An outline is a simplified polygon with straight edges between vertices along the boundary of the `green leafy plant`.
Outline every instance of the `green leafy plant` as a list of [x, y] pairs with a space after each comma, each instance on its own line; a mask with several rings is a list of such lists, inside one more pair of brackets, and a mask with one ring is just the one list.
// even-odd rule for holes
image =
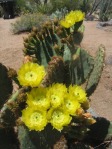
[[34, 2], [36, 1], [30, 0], [26, 0], [28, 1], [22, 0], [16, 0], [15, 3], [15, 13], [19, 15], [22, 14], [29, 13], [27, 12], [32, 13], [34, 13], [36, 10], [37, 3]]

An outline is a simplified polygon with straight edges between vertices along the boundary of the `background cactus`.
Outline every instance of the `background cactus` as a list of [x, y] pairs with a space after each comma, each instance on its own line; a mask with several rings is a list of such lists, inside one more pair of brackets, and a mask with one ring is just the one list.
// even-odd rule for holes
[[97, 52], [96, 59], [95, 57], [94, 63], [94, 67], [90, 75], [89, 79], [87, 83], [86, 89], [88, 94], [91, 94], [96, 87], [98, 83], [101, 76], [100, 74], [101, 74], [104, 64], [103, 65], [105, 54], [105, 48], [102, 44], [99, 48], [99, 50]]

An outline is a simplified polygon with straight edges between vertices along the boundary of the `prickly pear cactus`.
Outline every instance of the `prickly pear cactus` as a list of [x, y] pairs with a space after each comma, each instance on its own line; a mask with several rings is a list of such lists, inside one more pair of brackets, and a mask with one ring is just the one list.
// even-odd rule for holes
[[[20, 144], [20, 149], [24, 149], [28, 148], [35, 149], [47, 149], [54, 145], [56, 141], [60, 138], [62, 134], [53, 129], [50, 127], [52, 126], [47, 126], [46, 130], [41, 131], [43, 132], [30, 131], [24, 126], [18, 126], [18, 137]], [[52, 130], [51, 132], [51, 128]]]
[[18, 126], [18, 139], [20, 143], [20, 149], [26, 149], [27, 148], [32, 149], [36, 149], [36, 148], [32, 142], [30, 138], [28, 129], [24, 126]]
[[[81, 24], [77, 25], [77, 30], [74, 28], [70, 30], [68, 28], [67, 30], [59, 24], [59, 20], [55, 20], [53, 21], [49, 21], [43, 24], [41, 28], [37, 29], [38, 28], [33, 28], [31, 33], [29, 34], [28, 38], [24, 38], [24, 47], [23, 52], [27, 55], [35, 56], [37, 59], [39, 64], [41, 64], [45, 66], [47, 66], [48, 62], [50, 61], [52, 56], [56, 56], [58, 55], [64, 57], [67, 52], [69, 55], [72, 54], [73, 50], [71, 52], [71, 48], [74, 48], [75, 51], [75, 49], [74, 45], [77, 43], [77, 45], [79, 45], [81, 41], [83, 34], [84, 28], [82, 25], [80, 29], [79, 27], [80, 27]], [[75, 36], [77, 36], [79, 37], [77, 41], [76, 40]], [[69, 48], [67, 48], [66, 47], [66, 43], [67, 44]], [[71, 36], [72, 33], [74, 37]], [[65, 47], [66, 49], [66, 53], [65, 51]], [[74, 39], [75, 37], [75, 41]], [[79, 32], [78, 30], [79, 29]]]
[[65, 70], [64, 69], [64, 63], [62, 57], [59, 57], [55, 56], [53, 57], [52, 57], [51, 61], [50, 61], [48, 66], [47, 69], [47, 73], [42, 83], [43, 86], [49, 86], [50, 84], [57, 83], [63, 83], [64, 81]]
[[88, 94], [90, 95], [95, 89], [98, 83], [101, 76], [102, 71], [104, 66], [105, 50], [105, 47], [102, 45], [101, 44], [97, 52], [96, 57], [94, 61], [94, 67], [90, 75], [89, 79], [87, 83], [86, 89]]
[[87, 78], [92, 70], [93, 69], [93, 65], [94, 61], [92, 57], [84, 50], [80, 48], [78, 48], [76, 52], [72, 57], [72, 59], [70, 63], [69, 64], [69, 70], [70, 74], [69, 72], [70, 83], [73, 84], [79, 84], [77, 85], [84, 83]]
[[[61, 21], [56, 19], [42, 24], [40, 28], [33, 28], [32, 31], [27, 38], [24, 38], [24, 49], [25, 59], [24, 63], [19, 70], [18, 73], [14, 73], [14, 78], [11, 68], [9, 72], [10, 76], [12, 76], [19, 89], [11, 95], [9, 96], [12, 92], [12, 80], [8, 78], [7, 71], [8, 71], [6, 67], [0, 64], [0, 83], [0, 94], [2, 98], [0, 102], [3, 101], [1, 105], [0, 118], [0, 126], [7, 128], [17, 128], [16, 132], [18, 137], [17, 148], [24, 149], [39, 149], [58, 148], [62, 149], [66, 148], [90, 148], [87, 142], [84, 142], [84, 140], [88, 139], [87, 136], [92, 139], [91, 134], [95, 134], [92, 136], [97, 136], [97, 130], [99, 126], [93, 124], [99, 122], [87, 111], [89, 107], [89, 101], [86, 93], [83, 88], [78, 85], [86, 84], [86, 90], [89, 96], [90, 91], [94, 86], [96, 87], [99, 81], [102, 71], [104, 60], [104, 47], [100, 47], [95, 59], [85, 50], [80, 47], [80, 43], [82, 39], [84, 30], [84, 26], [82, 26], [84, 15], [81, 11], [71, 11], [65, 18], [65, 20], [62, 19]], [[111, 122], [109, 122], [109, 126], [105, 125], [104, 131], [106, 129], [105, 135], [99, 131], [100, 136], [99, 138], [107, 139], [112, 136], [111, 129]], [[75, 143], [71, 141], [74, 139]], [[75, 21], [73, 16], [76, 17]], [[7, 100], [8, 96], [10, 98]]]
[[11, 94], [12, 94], [13, 87], [12, 86], [12, 81], [9, 77], [8, 74], [8, 70], [4, 65], [0, 63], [0, 109], [1, 109], [3, 105], [9, 97], [10, 95]]
[[106, 140], [110, 141], [109, 140], [111, 141], [112, 137], [112, 122], [111, 122], [105, 118], [101, 117], [97, 117], [96, 120], [97, 122], [91, 126], [90, 125], [90, 130], [88, 134], [88, 137], [95, 140], [104, 141], [108, 141]]
[[[62, 57], [66, 67], [65, 69], [66, 69], [67, 78], [64, 82], [69, 85], [70, 83], [75, 84], [80, 84], [84, 82], [89, 75], [93, 67], [93, 58], [84, 50], [79, 47], [80, 43], [82, 39], [84, 30], [84, 25], [80, 26], [81, 24], [75, 26], [77, 26], [76, 28], [66, 29], [59, 24], [59, 20], [55, 20], [52, 22], [50, 21], [45, 23], [40, 30], [36, 28], [33, 28], [31, 34], [28, 36], [29, 37], [24, 39], [24, 44], [25, 48], [23, 50], [26, 56], [27, 55], [28, 55], [34, 58], [35, 57], [36, 58], [38, 63], [43, 65], [46, 67], [53, 56], [60, 56]], [[77, 27], [77, 31], [76, 29]]]

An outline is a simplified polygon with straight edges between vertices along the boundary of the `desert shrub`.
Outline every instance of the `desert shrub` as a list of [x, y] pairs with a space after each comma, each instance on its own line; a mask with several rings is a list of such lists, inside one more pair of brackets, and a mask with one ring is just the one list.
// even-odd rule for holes
[[54, 11], [58, 9], [65, 8], [65, 6], [68, 10], [72, 10], [79, 9], [80, 1], [78, 0], [50, 0], [51, 4], [53, 5], [53, 9]]
[[44, 14], [49, 14], [53, 12], [53, 5], [50, 3], [46, 3], [48, 4], [38, 4], [37, 7], [37, 12]]
[[39, 13], [35, 13], [31, 14], [27, 14], [21, 15], [21, 16], [16, 22], [12, 24], [11, 29], [14, 34], [21, 33], [19, 32], [31, 31], [32, 27], [38, 27], [40, 24], [41, 23], [47, 20], [48, 17], [45, 15], [43, 15]]
[[112, 11], [112, 0], [107, 0], [109, 1], [105, 0], [102, 0], [100, 6], [100, 14], [99, 15], [100, 21], [109, 21], [107, 20], [111, 19]]
[[92, 8], [93, 0], [80, 0], [80, 6], [79, 7], [83, 12], [88, 13]]
[[32, 13], [36, 11], [38, 3], [33, 0], [26, 0], [28, 1], [24, 0], [16, 0], [15, 5], [15, 11], [18, 15], [19, 14]]
[[[83, 3], [81, 5], [81, 10], [85, 11], [86, 13], [89, 12], [89, 16], [90, 15], [96, 11], [99, 16], [99, 20], [102, 21], [107, 21], [112, 18], [112, 0], [107, 0], [109, 1], [105, 0], [83, 0]], [[86, 3], [87, 1], [88, 3]], [[89, 7], [88, 6], [89, 3]]]

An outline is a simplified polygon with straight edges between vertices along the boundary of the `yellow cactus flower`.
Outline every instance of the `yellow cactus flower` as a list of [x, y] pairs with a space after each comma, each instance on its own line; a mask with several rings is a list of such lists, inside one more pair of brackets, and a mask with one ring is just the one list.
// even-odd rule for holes
[[41, 82], [44, 76], [45, 76], [45, 72], [44, 67], [39, 65], [35, 63], [30, 62], [26, 62], [28, 63], [23, 64], [21, 68], [19, 69], [18, 74], [18, 79], [20, 83], [20, 85], [25, 86], [37, 87]]
[[49, 86], [49, 89], [47, 93], [47, 98], [50, 99], [51, 105], [51, 106], [55, 108], [61, 105], [64, 101], [64, 96], [66, 95], [67, 91], [67, 90], [66, 86], [62, 84], [56, 83], [57, 84], [53, 84], [50, 88]]
[[71, 115], [75, 116], [76, 115], [76, 111], [80, 108], [80, 103], [74, 98], [75, 97], [69, 94], [67, 94], [64, 100], [64, 105], [62, 105], [66, 107], [66, 111]]
[[69, 91], [69, 95], [70, 93], [72, 97], [73, 96], [76, 100], [77, 99], [79, 103], [83, 103], [87, 100], [86, 93], [80, 86], [74, 85], [75, 86], [70, 85], [68, 91]]
[[50, 101], [47, 97], [46, 99], [47, 88], [43, 88], [42, 87], [38, 88], [34, 88], [30, 91], [32, 92], [27, 93], [27, 101], [26, 101], [29, 106], [37, 106], [35, 107], [42, 109], [40, 108], [44, 109], [48, 109], [50, 106]]
[[27, 127], [31, 130], [34, 130], [39, 131], [43, 130], [45, 126], [46, 126], [48, 121], [47, 122], [46, 111], [37, 109], [33, 107], [28, 107], [22, 111], [22, 120]]
[[70, 123], [72, 119], [70, 115], [66, 112], [66, 109], [60, 108], [55, 108], [57, 109], [51, 108], [48, 112], [48, 119], [51, 124], [53, 127], [54, 128], [58, 130], [59, 131], [61, 131], [62, 130], [64, 126], [66, 126]]
[[75, 19], [75, 22], [79, 22], [83, 20], [84, 20], [85, 14], [86, 13], [81, 12], [83, 11], [78, 10], [74, 11], [74, 14], [73, 15]]
[[60, 20], [60, 25], [66, 28], [69, 28], [75, 24], [74, 19], [70, 19], [68, 20]]
[[75, 10], [77, 11], [72, 11], [68, 14], [66, 15], [64, 19], [60, 20], [60, 25], [66, 28], [70, 28], [72, 26], [77, 22], [79, 22], [83, 20], [85, 15], [85, 14], [80, 11], [81, 10]]
[[71, 11], [70, 13], [66, 15], [64, 19], [60, 20], [60, 25], [61, 25], [66, 28], [69, 28], [75, 24], [75, 20], [73, 14], [74, 16], [74, 11]]

